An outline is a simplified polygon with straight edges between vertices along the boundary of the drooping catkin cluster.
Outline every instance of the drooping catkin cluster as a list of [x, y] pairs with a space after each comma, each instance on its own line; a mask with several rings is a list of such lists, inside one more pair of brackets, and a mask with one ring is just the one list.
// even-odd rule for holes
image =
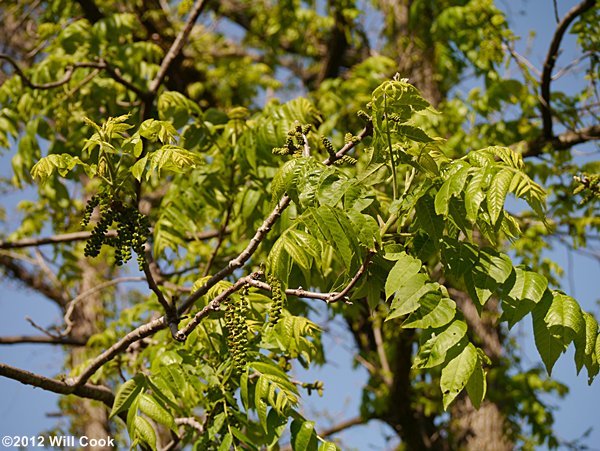
[[266, 274], [267, 281], [271, 287], [271, 293], [272, 301], [270, 309], [268, 313], [269, 317], [269, 323], [274, 326], [279, 320], [282, 316], [282, 311], [285, 305], [286, 298], [283, 290], [281, 286], [281, 282], [275, 276], [271, 274]]
[[248, 312], [247, 286], [241, 290], [238, 303], [233, 301], [232, 296], [228, 298], [221, 304], [224, 310], [225, 316], [225, 323], [227, 331], [227, 341], [228, 347], [234, 361], [234, 367], [238, 373], [243, 372], [248, 362], [248, 328], [246, 320]]
[[[97, 206], [99, 210], [99, 217], [86, 244], [84, 251], [84, 256], [96, 257], [104, 244], [115, 248], [115, 264], [121, 266], [132, 258], [132, 250], [136, 252], [139, 267], [141, 271], [146, 260], [143, 248], [148, 239], [150, 225], [147, 217], [141, 214], [135, 207], [125, 204], [121, 200], [115, 199], [108, 193], [99, 193], [91, 198], [86, 205], [83, 218], [81, 222], [83, 227], [88, 226], [94, 210]], [[116, 224], [117, 236], [107, 236], [106, 233], [112, 225]]]
[[311, 126], [309, 123], [304, 125], [297, 125], [295, 128], [288, 131], [287, 136], [286, 142], [283, 147], [273, 148], [272, 153], [276, 155], [288, 155], [301, 154], [303, 149], [305, 145], [305, 136], [309, 133]]

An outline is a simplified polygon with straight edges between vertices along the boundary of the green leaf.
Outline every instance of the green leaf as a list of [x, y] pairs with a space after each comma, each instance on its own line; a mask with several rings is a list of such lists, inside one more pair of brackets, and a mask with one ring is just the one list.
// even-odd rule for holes
[[456, 171], [443, 183], [435, 197], [435, 213], [443, 215], [447, 215], [449, 210], [450, 199], [454, 196], [458, 195], [462, 192], [468, 176], [470, 172], [470, 167], [466, 166]]
[[229, 431], [222, 439], [221, 443], [218, 449], [218, 451], [230, 451], [232, 447], [233, 443], [233, 436]]
[[68, 154], [51, 154], [41, 159], [31, 168], [31, 175], [42, 183], [48, 180], [56, 170], [60, 176], [64, 177], [77, 165], [82, 166], [87, 174], [91, 176], [95, 174], [95, 168], [81, 161], [78, 157], [74, 157]]
[[150, 447], [150, 449], [156, 449], [156, 434], [153, 428], [149, 422], [144, 417], [136, 416], [134, 421], [134, 425], [135, 435]]
[[145, 171], [149, 155], [147, 154], [142, 158], [137, 161], [131, 166], [130, 171], [136, 180], [141, 181], [142, 176], [144, 171]]
[[324, 442], [319, 446], [318, 451], [338, 451], [338, 447], [332, 442]]
[[153, 397], [146, 394], [141, 394], [139, 401], [139, 407], [140, 411], [158, 423], [170, 428], [173, 432], [177, 433], [178, 431], [172, 414]]
[[544, 276], [521, 268], [515, 268], [515, 276], [514, 283], [511, 288], [512, 279], [508, 283], [510, 290], [506, 295], [502, 297], [502, 306], [503, 312], [501, 320], [507, 320], [510, 329], [528, 313], [541, 301], [546, 292], [548, 282]]
[[128, 409], [133, 401], [146, 386], [146, 379], [144, 375], [138, 374], [121, 385], [117, 391], [113, 405], [109, 417], [111, 418], [121, 412]]
[[486, 375], [479, 359], [472, 374], [466, 386], [467, 393], [472, 403], [476, 409], [479, 409], [482, 401], [484, 400], [487, 388]]
[[536, 346], [549, 375], [551, 375], [553, 367], [557, 359], [566, 349], [562, 340], [558, 337], [552, 334], [545, 320], [547, 314], [552, 304], [553, 300], [553, 296], [545, 296], [543, 300], [536, 305], [532, 312], [532, 318], [534, 334], [534, 338]]
[[292, 435], [292, 446], [295, 451], [305, 451], [309, 449], [309, 446], [314, 434], [314, 421], [309, 421], [305, 420], [298, 425], [295, 429], [295, 434]]
[[173, 172], [182, 173], [197, 166], [203, 162], [202, 158], [198, 155], [180, 147], [174, 145], [166, 144], [159, 149], [149, 154], [149, 169], [147, 175], [148, 180], [152, 173], [155, 169], [160, 177], [160, 171], [165, 170]]
[[496, 223], [500, 214], [503, 210], [505, 199], [511, 183], [514, 174], [514, 170], [507, 168], [503, 168], [495, 174], [490, 183], [489, 189], [487, 193], [487, 206], [490, 216], [492, 224]]
[[551, 333], [556, 337], [560, 338], [565, 348], [571, 343], [576, 336], [585, 330], [585, 322], [580, 308], [577, 302], [571, 297], [559, 292], [554, 292], [553, 301], [544, 319]]
[[456, 313], [456, 303], [451, 299], [444, 297], [440, 294], [435, 292], [431, 292], [423, 296], [419, 302], [420, 306], [416, 311], [412, 313], [402, 325], [403, 328], [434, 328], [443, 326], [449, 323], [454, 317]]
[[433, 139], [426, 134], [423, 130], [417, 127], [409, 125], [397, 125], [395, 129], [397, 134], [403, 137], [416, 142], [425, 143], [433, 141]]
[[440, 384], [443, 395], [443, 404], [445, 411], [456, 397], [465, 387], [469, 381], [476, 367], [479, 360], [477, 350], [473, 344], [468, 343], [459, 355], [453, 358], [442, 370]]
[[420, 271], [422, 265], [421, 261], [403, 252], [400, 255], [394, 266], [390, 271], [386, 280], [385, 290], [386, 300], [408, 281]]
[[258, 415], [259, 421], [263, 428], [266, 433], [267, 431], [268, 424], [267, 421], [267, 411], [268, 405], [266, 401], [269, 393], [270, 384], [267, 378], [262, 376], [258, 378], [255, 388], [255, 400], [256, 410]]
[[435, 213], [434, 199], [429, 195], [425, 195], [420, 198], [415, 207], [416, 219], [416, 225], [420, 226], [433, 240], [437, 248], [437, 241], [442, 238], [444, 227], [444, 222], [443, 217]]
[[454, 346], [458, 345], [466, 334], [467, 330], [467, 326], [465, 322], [460, 320], [452, 321], [445, 329], [435, 329], [432, 335], [424, 344], [420, 346], [418, 353], [413, 364], [413, 368], [432, 368], [441, 364], [444, 362], [448, 353]]
[[484, 192], [485, 181], [487, 176], [488, 170], [486, 166], [485, 168], [476, 170], [473, 176], [470, 180], [465, 190], [465, 207], [467, 215], [467, 219], [473, 224], [477, 219], [480, 206], [485, 197]]
[[419, 273], [415, 275], [405, 282], [403, 286], [396, 292], [390, 308], [390, 312], [387, 317], [386, 321], [411, 313], [419, 307], [419, 300], [427, 293], [437, 289], [437, 285], [427, 283], [428, 279], [428, 275]]
[[575, 347], [575, 361], [577, 373], [579, 373], [584, 364], [588, 371], [588, 378], [593, 380], [594, 376], [598, 373], [598, 363], [595, 352], [595, 346], [599, 327], [595, 318], [590, 314], [586, 312], [582, 312], [585, 325], [577, 336], [574, 341]]

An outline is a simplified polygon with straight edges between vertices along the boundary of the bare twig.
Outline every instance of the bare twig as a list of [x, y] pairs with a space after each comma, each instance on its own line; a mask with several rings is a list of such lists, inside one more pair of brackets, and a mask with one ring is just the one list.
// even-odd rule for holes
[[0, 364], [0, 375], [20, 382], [27, 385], [31, 385], [52, 392], [66, 395], [71, 394], [81, 397], [100, 401], [111, 408], [114, 401], [114, 396], [111, 389], [104, 386], [88, 384], [84, 384], [76, 386], [70, 385], [68, 383], [39, 375], [1, 363]]
[[62, 338], [61, 337], [41, 326], [36, 323], [31, 317], [27, 316], [26, 315], [25, 320], [30, 323], [31, 326], [40, 331], [49, 337], [55, 339], [57, 339]]
[[204, 7], [206, 2], [203, 0], [197, 0], [193, 7], [186, 22], [184, 27], [177, 36], [162, 62], [158, 72], [150, 84], [149, 91], [150, 95], [153, 96], [157, 93], [158, 89], [163, 81], [172, 63], [179, 55], [197, 19]]
[[366, 137], [371, 135], [373, 131], [372, 124], [368, 124], [357, 136], [357, 139], [349, 142], [345, 145], [334, 155], [330, 156], [322, 163], [326, 165], [330, 165], [341, 158], [345, 155], [351, 150], [361, 141]]
[[[217, 242], [214, 247], [203, 273], [204, 277], [208, 275], [217, 256], [220, 248], [222, 245], [231, 216], [232, 211], [233, 207], [233, 198], [229, 203], [223, 223], [219, 229], [219, 233], [217, 238]], [[235, 173], [232, 171], [232, 175]], [[230, 181], [233, 182], [233, 180]]]
[[585, 0], [567, 12], [556, 28], [549, 48], [544, 63], [540, 85], [540, 110], [542, 115], [543, 127], [543, 137], [547, 140], [551, 140], [553, 137], [552, 114], [550, 100], [550, 86], [552, 78], [552, 72], [559, 54], [561, 42], [565, 33], [572, 22], [578, 17], [590, 9], [596, 4], [596, 0]]
[[[369, 263], [373, 253], [369, 253], [353, 277], [341, 292], [319, 293], [305, 290], [302, 288], [288, 289], [284, 290], [286, 295], [294, 296], [303, 298], [323, 300], [328, 303], [333, 303], [343, 299], [348, 303], [346, 298], [348, 293], [355, 285], [365, 271]], [[250, 285], [263, 290], [272, 291], [272, 287], [266, 283], [256, 279], [252, 279], [247, 282]]]

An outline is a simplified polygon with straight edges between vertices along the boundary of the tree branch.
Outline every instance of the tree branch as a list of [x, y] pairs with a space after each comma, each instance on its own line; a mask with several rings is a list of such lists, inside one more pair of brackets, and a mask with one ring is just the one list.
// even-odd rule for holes
[[0, 375], [20, 382], [24, 384], [44, 389], [55, 393], [67, 395], [72, 394], [80, 397], [97, 400], [102, 402], [109, 407], [112, 407], [114, 400], [114, 396], [112, 392], [108, 387], [97, 385], [88, 384], [76, 386], [70, 385], [68, 383], [39, 375], [1, 363], [0, 364]]
[[[323, 300], [328, 303], [333, 303], [346, 298], [351, 289], [353, 288], [367, 268], [373, 254], [370, 251], [361, 265], [353, 277], [342, 291], [340, 292], [321, 293], [308, 291], [301, 288], [291, 289], [286, 289], [284, 294], [304, 298]], [[248, 285], [268, 291], [272, 291], [272, 287], [266, 283], [255, 279], [248, 280]]]
[[107, 349], [94, 359], [90, 363], [77, 378], [65, 381], [67, 384], [74, 387], [82, 387], [89, 379], [100, 367], [113, 358], [119, 353], [125, 350], [130, 344], [152, 335], [158, 331], [165, 328], [167, 324], [165, 317], [160, 317], [138, 327], [127, 334], [116, 343]]
[[52, 344], [59, 345], [82, 346], [86, 345], [86, 340], [79, 340], [69, 337], [61, 337], [39, 336], [21, 335], [19, 336], [10, 336], [0, 337], [0, 345], [25, 344]]
[[0, 254], [0, 266], [4, 267], [8, 276], [17, 280], [18, 280], [26, 286], [33, 289], [53, 301], [62, 308], [69, 301], [67, 294], [61, 290], [49, 284], [42, 274], [34, 274], [18, 263], [12, 258], [8, 256]]
[[198, 17], [202, 11], [206, 3], [205, 0], [197, 0], [191, 11], [184, 27], [177, 36], [162, 62], [157, 74], [150, 84], [149, 91], [150, 95], [154, 96], [157, 92], [169, 69], [174, 60], [178, 57]]
[[517, 143], [511, 146], [514, 149], [520, 149], [521, 153], [524, 158], [537, 156], [541, 155], [546, 147], [549, 146], [553, 149], [559, 151], [569, 149], [575, 145], [594, 140], [600, 139], [600, 124], [562, 133], [549, 139], [542, 137], [536, 140], [525, 142], [525, 141]]
[[555, 65], [558, 55], [562, 39], [570, 24], [578, 17], [590, 9], [596, 4], [596, 0], [585, 0], [568, 11], [564, 18], [560, 22], [557, 27], [554, 34], [544, 63], [540, 85], [540, 93], [541, 97], [540, 108], [543, 124], [543, 136], [548, 142], [553, 138], [552, 113], [551, 109], [550, 86], [552, 79], [552, 71]]
[[326, 429], [322, 431], [318, 434], [320, 437], [325, 438], [338, 433], [355, 426], [360, 425], [366, 424], [370, 420], [366, 420], [359, 416], [358, 417], [352, 418], [341, 422]]
[[[27, 238], [14, 241], [0, 241], [0, 249], [13, 249], [40, 246], [48, 244], [56, 244], [66, 242], [74, 242], [86, 240], [91, 237], [91, 231], [83, 231], [79, 232], [67, 233], [47, 237]], [[214, 238], [219, 236], [220, 230], [203, 232], [189, 236], [190, 241], [191, 240], [195, 239], [202, 240]], [[110, 230], [106, 232], [105, 236], [109, 237], [113, 237], [117, 235], [116, 230]], [[227, 229], [224, 233], [230, 233]]]
[[186, 340], [190, 333], [197, 327], [204, 317], [205, 317], [213, 311], [219, 310], [220, 304], [232, 294], [240, 289], [247, 284], [253, 279], [260, 277], [263, 273], [260, 271], [256, 271], [249, 275], [241, 278], [232, 285], [220, 293], [193, 317], [194, 318], [175, 334], [175, 339], [182, 342]]

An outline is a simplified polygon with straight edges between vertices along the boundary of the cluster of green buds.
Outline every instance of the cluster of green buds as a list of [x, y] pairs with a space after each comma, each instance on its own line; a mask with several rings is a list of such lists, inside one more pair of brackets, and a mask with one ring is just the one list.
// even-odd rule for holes
[[305, 139], [311, 128], [311, 124], [306, 124], [304, 125], [298, 125], [294, 128], [288, 131], [286, 142], [283, 147], [273, 148], [272, 152], [276, 155], [301, 155], [306, 143], [305, 144]]
[[[140, 213], [137, 208], [126, 204], [107, 193], [99, 193], [91, 198], [87, 203], [81, 223], [83, 227], [87, 226], [90, 222], [94, 210], [97, 206], [99, 210], [99, 217], [85, 246], [84, 255], [88, 257], [96, 257], [100, 252], [104, 244], [115, 248], [115, 263], [119, 266], [129, 261], [132, 256], [132, 249], [137, 255], [138, 264], [141, 271], [145, 263], [144, 246], [148, 239], [150, 226], [148, 218]], [[108, 230], [116, 223], [116, 235], [107, 235]]]
[[[327, 152], [331, 161], [333, 161], [335, 165], [354, 165], [358, 162], [356, 159], [350, 156], [346, 155], [339, 157], [336, 156], [336, 151], [333, 145], [329, 139], [325, 136], [321, 136], [321, 142], [323, 146]], [[347, 134], [345, 137], [346, 144], [347, 143], [358, 140], [359, 139], [351, 134]]]
[[575, 194], [582, 193], [582, 199], [580, 203], [582, 205], [589, 203], [592, 199], [596, 198], [600, 198], [600, 174], [591, 174], [583, 173], [573, 177], [574, 181], [578, 183], [573, 192]]
[[229, 297], [221, 304], [224, 310], [225, 316], [225, 323], [227, 331], [227, 341], [228, 347], [233, 359], [235, 370], [239, 373], [243, 372], [248, 362], [248, 328], [246, 320], [248, 312], [247, 286], [241, 290], [238, 302], [234, 302], [233, 298]]
[[272, 326], [276, 325], [282, 316], [282, 312], [286, 301], [286, 297], [284, 292], [281, 286], [281, 282], [275, 276], [271, 274], [267, 274], [266, 278], [268, 283], [271, 287], [271, 294], [272, 302], [268, 314], [269, 318], [269, 322]]

